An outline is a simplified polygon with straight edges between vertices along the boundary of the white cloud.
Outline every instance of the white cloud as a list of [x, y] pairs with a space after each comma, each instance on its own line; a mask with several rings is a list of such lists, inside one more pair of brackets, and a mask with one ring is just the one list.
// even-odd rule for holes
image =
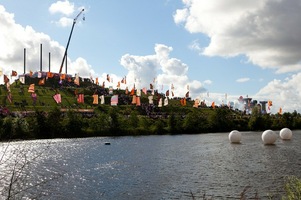
[[71, 18], [63, 17], [62, 16], [59, 20], [54, 22], [56, 25], [63, 27], [67, 27], [72, 25], [73, 21], [73, 19]]
[[240, 78], [236, 80], [236, 82], [243, 83], [243, 82], [247, 82], [251, 79], [246, 77], [244, 78]]
[[[202, 92], [206, 91], [202, 83], [196, 80], [190, 80], [187, 76], [188, 66], [180, 60], [175, 58], [170, 58], [170, 53], [172, 50], [172, 48], [162, 44], [155, 44], [155, 54], [153, 55], [139, 56], [127, 54], [121, 57], [120, 64], [123, 66], [129, 71], [127, 75], [127, 81], [130, 85], [136, 83], [141, 87], [145, 87], [149, 88], [149, 84], [154, 82], [152, 80], [156, 79], [155, 87], [161, 92], [165, 92], [165, 90], [170, 89], [172, 83], [174, 85], [175, 91], [174, 89], [175, 96], [184, 97], [187, 91], [187, 85], [189, 85], [190, 96], [194, 98]], [[161, 89], [163, 84], [163, 90]]]
[[277, 113], [280, 107], [282, 108], [283, 112], [292, 112], [295, 110], [300, 113], [301, 111], [300, 105], [301, 97], [301, 86], [300, 82], [301, 78], [301, 72], [290, 77], [286, 81], [274, 80], [269, 83], [263, 88], [255, 95], [255, 98], [265, 100], [272, 100], [273, 102], [272, 112]]
[[64, 15], [70, 16], [74, 12], [75, 8], [74, 9], [74, 4], [70, 2], [67, 0], [63, 1], [58, 1], [52, 4], [51, 5], [49, 8], [49, 12], [52, 14], [60, 13]]
[[[42, 44], [42, 66], [44, 71], [48, 70], [49, 51], [51, 54], [51, 72], [59, 72], [59, 67], [61, 64], [65, 48], [56, 41], [52, 40], [47, 34], [35, 31], [31, 26], [24, 27], [16, 23], [14, 19], [14, 15], [6, 12], [4, 7], [0, 4], [0, 27], [1, 25], [0, 38], [1, 45], [0, 52], [0, 65], [3, 69], [3, 73], [9, 75], [11, 72], [11, 70], [16, 70], [19, 74], [23, 74], [24, 70], [24, 64], [23, 66], [24, 56], [24, 48], [26, 48], [26, 72], [27, 74], [30, 70], [35, 71], [40, 71], [40, 44]], [[73, 67], [68, 69], [68, 73], [72, 74], [80, 72], [81, 76], [89, 76], [89, 73], [93, 72], [91, 66], [82, 58], [78, 58], [74, 61], [71, 61], [68, 57], [68, 66], [72, 65]], [[0, 79], [0, 83], [3, 83], [3, 79]]]
[[211, 85], [212, 83], [212, 81], [210, 80], [206, 80], [202, 82], [207, 85]]
[[[75, 5], [67, 0], [63, 1], [58, 1], [52, 4], [51, 5], [48, 10], [49, 10], [50, 14], [60, 14], [60, 18], [56, 21], [52, 21], [52, 23], [62, 27], [67, 27], [72, 25], [74, 20], [71, 16], [72, 15], [73, 15], [76, 10], [80, 12], [83, 11], [84, 7], [80, 7], [76, 8]], [[80, 24], [80, 21], [79, 22]]]
[[184, 8], [177, 10], [173, 20], [178, 24], [183, 24], [188, 31], [192, 33], [203, 33], [209, 36], [211, 40], [208, 46], [202, 48], [198, 47], [202, 54], [210, 56], [224, 56], [226, 57], [244, 54], [250, 62], [264, 68], [271, 68], [276, 69], [278, 73], [301, 70], [301, 55], [299, 52], [301, 45], [301, 38], [297, 36], [301, 35], [300, 17], [301, 19], [301, 4], [299, 0], [284, 1], [265, 0], [241, 1], [239, 3], [235, 0], [222, 1], [218, 0], [183, 0]]

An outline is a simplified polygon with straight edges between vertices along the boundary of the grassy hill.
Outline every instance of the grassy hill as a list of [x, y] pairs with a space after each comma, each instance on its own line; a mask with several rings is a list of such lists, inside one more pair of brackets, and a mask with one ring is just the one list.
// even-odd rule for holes
[[[29, 84], [23, 84], [18, 81], [12, 83], [10, 87], [12, 99], [12, 102], [9, 101], [7, 97], [9, 93], [5, 85], [0, 85], [0, 105], [7, 107], [11, 111], [26, 111], [37, 110], [50, 111], [55, 107], [59, 107], [65, 109], [93, 109], [100, 106], [100, 101], [98, 105], [93, 105], [93, 94], [105, 95], [105, 103], [102, 107], [109, 106], [112, 94], [109, 94], [109, 88], [103, 88], [90, 82], [82, 82], [80, 87], [73, 84], [67, 83], [67, 82], [61, 85], [57, 85], [58, 80], [48, 80], [45, 85], [39, 85], [38, 83], [39, 79], [35, 78], [32, 78], [26, 81]], [[114, 90], [112, 95], [118, 94], [119, 98], [118, 106], [123, 107], [129, 105], [133, 107], [132, 103], [132, 98], [129, 94], [125, 94], [125, 90]], [[180, 103], [180, 98], [175, 98], [173, 99], [169, 99], [168, 107], [172, 108], [176, 106], [178, 110], [185, 109]], [[30, 93], [28, 91], [30, 84], [35, 84], [35, 92], [37, 95], [36, 101], [33, 100]], [[149, 93], [147, 94], [141, 93], [141, 104], [149, 104], [148, 96], [152, 94]], [[62, 103], [57, 104], [53, 98], [56, 93], [61, 93]], [[84, 94], [84, 103], [78, 103], [77, 101], [76, 92], [77, 94], [81, 93]], [[160, 94], [158, 95], [154, 95], [154, 103], [157, 104], [159, 96], [164, 96], [164, 94]], [[187, 107], [192, 107], [194, 101], [187, 101]], [[165, 111], [167, 109], [161, 108]]]

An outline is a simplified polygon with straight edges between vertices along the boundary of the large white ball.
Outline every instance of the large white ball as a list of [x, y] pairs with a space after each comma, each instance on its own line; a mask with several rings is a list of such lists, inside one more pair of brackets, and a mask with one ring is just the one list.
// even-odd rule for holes
[[262, 135], [262, 140], [264, 144], [273, 144], [275, 143], [277, 139], [277, 135], [274, 131], [270, 130], [267, 130], [263, 132]]
[[288, 128], [283, 128], [282, 130], [281, 128], [280, 134], [280, 138], [284, 140], [290, 140], [292, 137], [292, 131]]
[[235, 130], [234, 130], [230, 132], [229, 135], [229, 139], [231, 143], [240, 143], [241, 139], [241, 133], [239, 131]]

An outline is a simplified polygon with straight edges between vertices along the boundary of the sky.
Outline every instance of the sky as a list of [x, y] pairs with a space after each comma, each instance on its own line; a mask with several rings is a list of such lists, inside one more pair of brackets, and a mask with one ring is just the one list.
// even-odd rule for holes
[[[176, 96], [183, 98], [188, 90], [192, 99], [198, 98], [205, 101], [209, 106], [213, 101], [218, 105], [232, 101], [237, 109], [243, 106], [237, 102], [240, 96], [251, 98], [258, 101], [272, 101], [271, 113], [277, 113], [280, 107], [283, 112], [301, 112], [301, 11], [301, 0], [229, 0], [225, 1], [215, 0], [130, 0], [126, 1], [114, 0], [80, 0], [76, 1], [66, 0], [59, 1], [51, 0], [29, 0], [25, 1], [9, 0], [0, 0], [0, 69], [8, 76], [14, 69], [20, 74], [24, 74], [24, 49], [26, 49], [26, 72], [40, 70], [40, 47], [42, 43], [42, 63], [43, 71], [49, 71], [49, 52], [51, 72], [59, 72], [64, 53], [74, 20], [78, 14], [68, 49], [68, 66], [67, 73], [73, 75], [77, 73], [83, 77], [99, 78], [100, 82], [105, 81], [108, 73], [113, 80], [105, 85], [116, 87], [119, 80], [126, 76], [128, 88], [132, 88], [134, 84], [138, 88], [148, 87], [152, 82], [160, 92], [164, 92], [174, 86]], [[0, 85], [4, 79], [0, 77]], [[65, 64], [62, 71], [65, 72]]]

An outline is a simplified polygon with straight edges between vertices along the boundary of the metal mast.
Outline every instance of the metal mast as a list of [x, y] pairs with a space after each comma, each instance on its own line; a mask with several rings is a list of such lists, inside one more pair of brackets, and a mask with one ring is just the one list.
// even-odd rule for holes
[[73, 30], [76, 23], [76, 21], [80, 15], [81, 15], [84, 10], [83, 8], [80, 13], [74, 18], [73, 23], [69, 37], [65, 51], [63, 59], [61, 64], [59, 73], [63, 72], [62, 71], [62, 68], [65, 60], [68, 60], [66, 59], [67, 55], [67, 52], [69, 45]]

